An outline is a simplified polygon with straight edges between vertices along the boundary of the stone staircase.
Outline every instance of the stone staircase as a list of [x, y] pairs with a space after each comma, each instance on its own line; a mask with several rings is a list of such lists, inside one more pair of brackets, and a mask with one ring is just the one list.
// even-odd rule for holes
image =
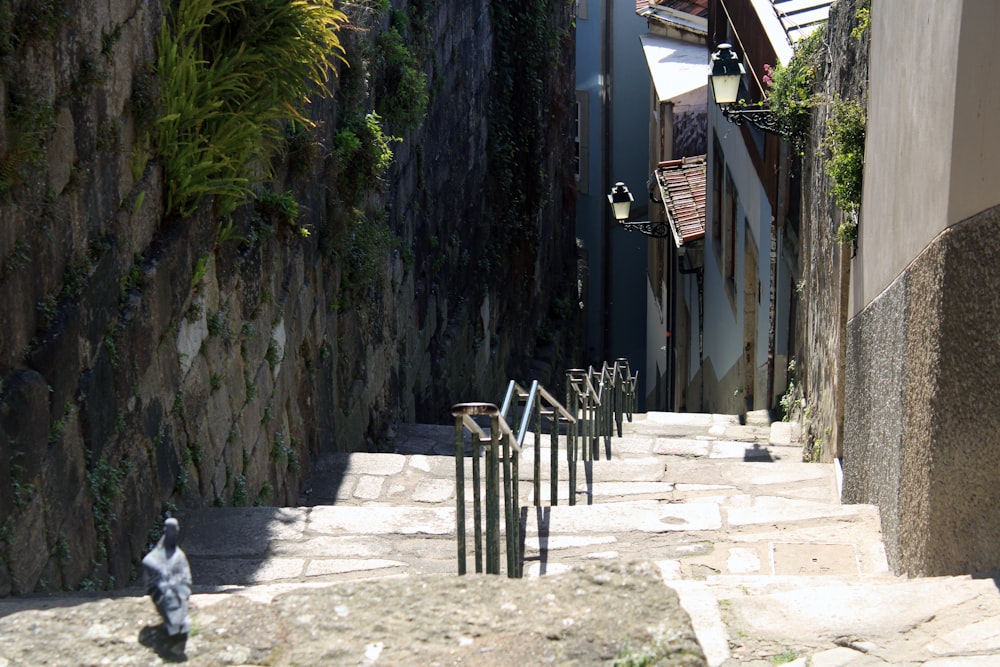
[[[840, 504], [836, 469], [830, 464], [803, 463], [788, 424], [770, 424], [764, 414], [750, 414], [745, 425], [730, 415], [651, 413], [636, 416], [595, 462], [579, 462], [575, 506], [569, 506], [566, 462], [560, 462], [558, 505], [549, 504], [549, 482], [542, 483], [541, 506], [535, 507], [530, 475], [534, 453], [530, 447], [522, 454], [520, 492], [525, 577], [550, 576], [582, 563], [611, 559], [654, 561], [687, 610], [710, 664], [880, 665], [885, 664], [1000, 664], [1000, 600], [994, 580], [968, 577], [907, 580], [889, 574], [875, 507]], [[184, 515], [184, 546], [196, 575], [196, 591], [235, 590], [267, 598], [285, 590], [351, 580], [456, 572], [453, 430], [450, 426], [399, 425], [393, 454], [336, 454], [317, 462], [298, 508], [212, 508]], [[543, 470], [547, 469], [549, 436], [541, 437]]]

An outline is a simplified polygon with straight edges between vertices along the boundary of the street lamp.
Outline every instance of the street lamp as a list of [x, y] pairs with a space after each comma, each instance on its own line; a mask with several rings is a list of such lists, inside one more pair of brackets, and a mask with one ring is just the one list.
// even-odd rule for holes
[[656, 238], [666, 238], [670, 233], [667, 223], [663, 222], [637, 221], [629, 221], [631, 205], [634, 201], [634, 197], [625, 184], [618, 181], [607, 196], [617, 224], [629, 231], [637, 230], [646, 235]]
[[739, 89], [745, 69], [738, 56], [732, 49], [732, 44], [721, 43], [711, 57], [710, 76], [714, 100], [729, 121], [740, 126], [744, 120], [764, 131], [781, 136], [787, 136], [787, 130], [777, 116], [765, 103], [749, 106], [738, 100]]

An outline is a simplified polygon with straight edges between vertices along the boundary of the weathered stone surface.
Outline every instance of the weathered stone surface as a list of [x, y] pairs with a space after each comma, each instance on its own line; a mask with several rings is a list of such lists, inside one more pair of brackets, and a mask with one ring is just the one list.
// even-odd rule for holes
[[230, 664], [307, 665], [336, 664], [379, 664], [421, 667], [434, 664], [508, 665], [565, 664], [584, 666], [607, 665], [617, 657], [645, 657], [663, 666], [695, 667], [707, 664], [687, 616], [674, 592], [664, 586], [655, 565], [639, 563], [630, 565], [590, 565], [560, 576], [534, 580], [512, 580], [498, 576], [428, 576], [295, 590], [258, 602], [239, 595], [195, 595], [192, 599], [192, 631], [185, 641], [169, 641], [148, 598], [132, 597], [91, 601], [86, 598], [39, 600], [18, 611], [8, 608], [0, 619], [0, 662], [18, 665], [147, 664], [181, 660], [192, 666]]

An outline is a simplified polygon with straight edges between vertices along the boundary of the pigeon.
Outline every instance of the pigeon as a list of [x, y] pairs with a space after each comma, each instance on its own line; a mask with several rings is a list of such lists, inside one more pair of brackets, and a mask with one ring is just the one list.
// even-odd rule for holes
[[168, 518], [164, 524], [163, 534], [157, 544], [142, 560], [146, 588], [164, 621], [164, 625], [168, 635], [188, 634], [189, 628], [188, 605], [192, 582], [188, 561], [185, 553], [176, 545], [180, 526], [176, 518]]

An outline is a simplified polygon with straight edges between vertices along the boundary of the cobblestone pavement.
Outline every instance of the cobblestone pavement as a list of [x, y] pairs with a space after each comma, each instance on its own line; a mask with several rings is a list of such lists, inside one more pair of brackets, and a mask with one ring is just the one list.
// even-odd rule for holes
[[[958, 577], [908, 580], [889, 573], [875, 507], [840, 504], [836, 468], [831, 464], [803, 463], [792, 425], [768, 422], [764, 414], [752, 413], [745, 424], [730, 416], [649, 412], [625, 424], [623, 437], [597, 442], [598, 460], [577, 463], [576, 505], [569, 506], [568, 465], [559, 461], [556, 505], [550, 499], [551, 435], [543, 434], [538, 445], [543, 482], [539, 507], [529, 477], [535, 463], [534, 438], [529, 434], [520, 462], [521, 539], [525, 577], [549, 576], [590, 560], [653, 560], [667, 584], [680, 593], [710, 664], [877, 665], [1000, 665], [1000, 594], [994, 578]], [[291, 588], [359, 579], [456, 572], [454, 433], [451, 426], [398, 425], [394, 453], [333, 455], [316, 462], [298, 508], [211, 508], [184, 515], [183, 547], [190, 557], [198, 591], [243, 589], [244, 594], [267, 597]], [[467, 465], [465, 489], [471, 513], [471, 466]], [[564, 438], [559, 438], [559, 457], [564, 459]]]

